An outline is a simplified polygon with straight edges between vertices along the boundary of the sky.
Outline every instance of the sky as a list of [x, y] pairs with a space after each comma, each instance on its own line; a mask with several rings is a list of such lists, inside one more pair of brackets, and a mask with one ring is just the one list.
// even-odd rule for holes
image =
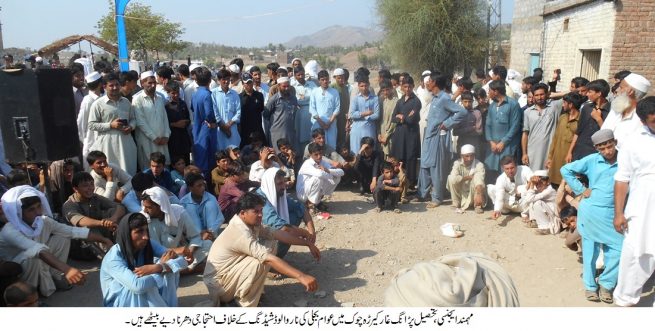
[[[138, 2], [151, 6], [153, 12], [164, 15], [169, 21], [180, 22], [185, 30], [182, 40], [194, 42], [211, 42], [233, 46], [257, 47], [266, 45], [270, 42], [276, 44], [285, 42], [296, 36], [307, 35], [333, 25], [339, 25], [377, 28], [379, 23], [375, 9], [375, 0], [252, 0], [248, 1], [206, 0], [139, 0]], [[0, 18], [5, 48], [14, 47], [38, 49], [54, 41], [75, 34], [97, 34], [96, 25], [99, 19], [109, 11], [109, 0], [0, 0]], [[511, 22], [514, 0], [504, 0], [502, 8], [502, 22]]]

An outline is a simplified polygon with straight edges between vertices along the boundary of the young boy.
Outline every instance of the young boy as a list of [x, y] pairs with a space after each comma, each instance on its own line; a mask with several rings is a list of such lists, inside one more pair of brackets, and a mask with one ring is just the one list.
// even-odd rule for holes
[[376, 185], [373, 191], [375, 202], [378, 204], [374, 211], [380, 212], [386, 209], [392, 210], [396, 213], [401, 213], [400, 209], [396, 208], [396, 206], [400, 199], [400, 194], [402, 190], [399, 179], [395, 173], [392, 164], [385, 161], [382, 167], [383, 171], [381, 175], [377, 179]]
[[344, 173], [343, 169], [334, 168], [325, 160], [323, 160], [323, 147], [315, 143], [308, 144], [308, 150], [310, 154], [310, 158], [306, 160], [301, 167], [298, 176], [297, 185], [296, 189], [299, 200], [306, 203], [308, 209], [313, 210], [316, 208], [325, 210], [321, 203], [321, 199], [326, 195], [331, 195], [336, 187], [339, 183]]
[[368, 194], [373, 193], [377, 185], [376, 181], [380, 173], [380, 166], [383, 161], [383, 154], [379, 151], [375, 150], [375, 140], [371, 137], [362, 137], [360, 141], [360, 147], [355, 168], [360, 178], [360, 194]]
[[183, 156], [186, 163], [190, 163], [191, 146], [193, 145], [189, 130], [190, 122], [190, 113], [185, 102], [179, 99], [180, 91], [180, 85], [175, 81], [171, 81], [166, 84], [164, 88], [168, 96], [168, 101], [165, 106], [165, 108], [171, 133], [168, 140], [169, 155], [174, 155]]
[[225, 181], [227, 177], [227, 169], [231, 159], [229, 155], [226, 151], [220, 151], [215, 154], [216, 163], [216, 167], [211, 171], [211, 179], [214, 189], [214, 194], [217, 198], [220, 194], [220, 190]]
[[277, 146], [280, 151], [277, 155], [281, 166], [286, 169], [282, 169], [286, 174], [285, 178], [287, 185], [287, 189], [295, 189], [296, 174], [299, 169], [299, 162], [297, 162], [297, 156], [290, 143], [287, 138], [282, 138], [277, 141]]
[[355, 169], [357, 159], [355, 153], [351, 152], [347, 144], [338, 147], [338, 154], [343, 160], [342, 164], [342, 168], [344, 171], [344, 175], [341, 182], [346, 186], [358, 181], [358, 175]]
[[[476, 151], [481, 150], [480, 145], [481, 138], [483, 131], [481, 111], [473, 108], [474, 98], [471, 92], [466, 91], [461, 93], [461, 104], [468, 112], [464, 121], [453, 129], [453, 134], [458, 136], [458, 149], [459, 151], [463, 145], [473, 145]], [[482, 155], [476, 155], [479, 160]]]
[[408, 187], [408, 183], [406, 177], [405, 172], [403, 168], [403, 163], [399, 161], [395, 157], [388, 155], [388, 162], [392, 164], [395, 176], [399, 178], [399, 187], [401, 188], [400, 195], [400, 203], [404, 204], [410, 203], [406, 196]]

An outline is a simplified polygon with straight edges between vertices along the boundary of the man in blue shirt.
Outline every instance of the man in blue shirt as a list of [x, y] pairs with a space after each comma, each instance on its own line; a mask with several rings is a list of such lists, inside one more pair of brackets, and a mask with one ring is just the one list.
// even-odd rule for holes
[[149, 169], [144, 170], [144, 173], [153, 175], [155, 183], [169, 191], [174, 192], [175, 188], [175, 184], [170, 172], [165, 166], [166, 159], [163, 153], [158, 152], [154, 152], [150, 154], [150, 161]]
[[[582, 194], [583, 198], [578, 209], [577, 229], [582, 237], [583, 271], [583, 281], [586, 291], [586, 298], [590, 301], [596, 301], [601, 300], [607, 303], [613, 303], [612, 292], [616, 286], [618, 278], [618, 269], [624, 236], [614, 230], [614, 176], [617, 170], [617, 157], [616, 142], [612, 130], [604, 129], [596, 132], [591, 138], [598, 152], [563, 166], [560, 171], [564, 179], [576, 195]], [[603, 251], [605, 268], [598, 278], [598, 285], [595, 280], [596, 272], [596, 263], [601, 247]], [[585, 188], [576, 175], [586, 175], [589, 180], [589, 187]]]
[[[273, 167], [266, 170], [262, 178], [261, 187], [255, 192], [266, 199], [263, 211], [263, 216], [262, 223], [280, 234], [283, 234], [283, 238], [279, 239], [276, 255], [281, 258], [285, 256], [291, 245], [297, 240], [284, 240], [286, 239], [301, 238], [314, 256], [318, 249], [315, 245], [316, 235], [315, 229], [312, 218], [308, 211], [304, 208], [303, 204], [291, 198], [286, 192], [285, 172]], [[298, 227], [302, 221], [306, 226], [306, 230]]]
[[193, 159], [195, 164], [200, 168], [207, 179], [211, 178], [210, 172], [215, 165], [215, 161], [214, 156], [217, 150], [217, 129], [218, 125], [214, 114], [211, 94], [209, 87], [211, 80], [211, 72], [205, 66], [194, 69], [196, 80], [198, 87], [192, 98], [191, 104], [191, 108], [193, 116], [192, 126], [193, 142]]
[[206, 191], [206, 182], [203, 175], [191, 173], [185, 179], [189, 192], [180, 201], [193, 221], [196, 226], [200, 231], [202, 240], [213, 240], [219, 235], [221, 226], [224, 221], [224, 217], [221, 212], [216, 198]]

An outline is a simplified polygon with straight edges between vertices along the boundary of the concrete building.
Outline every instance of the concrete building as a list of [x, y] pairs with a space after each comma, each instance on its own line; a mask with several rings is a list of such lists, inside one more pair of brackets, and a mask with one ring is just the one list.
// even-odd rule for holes
[[562, 73], [558, 90], [567, 90], [572, 77], [583, 76], [590, 80], [599, 79], [607, 79], [612, 85], [614, 73], [625, 69], [641, 74], [655, 83], [655, 64], [650, 57], [655, 49], [655, 0], [516, 0], [512, 25], [511, 42], [512, 46], [510, 68], [517, 70], [525, 76], [531, 75], [534, 68], [539, 67], [544, 68], [544, 78], [551, 79], [554, 69], [561, 69]]

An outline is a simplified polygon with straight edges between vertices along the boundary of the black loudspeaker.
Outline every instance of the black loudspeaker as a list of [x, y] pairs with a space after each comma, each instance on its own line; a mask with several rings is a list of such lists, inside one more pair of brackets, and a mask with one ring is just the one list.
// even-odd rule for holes
[[59, 160], [78, 156], [80, 147], [76, 119], [75, 104], [72, 89], [72, 75], [69, 69], [40, 69], [35, 72], [28, 69], [9, 72], [0, 70], [0, 123], [6, 158], [9, 162], [15, 163], [27, 161], [36, 162], [45, 162]]

